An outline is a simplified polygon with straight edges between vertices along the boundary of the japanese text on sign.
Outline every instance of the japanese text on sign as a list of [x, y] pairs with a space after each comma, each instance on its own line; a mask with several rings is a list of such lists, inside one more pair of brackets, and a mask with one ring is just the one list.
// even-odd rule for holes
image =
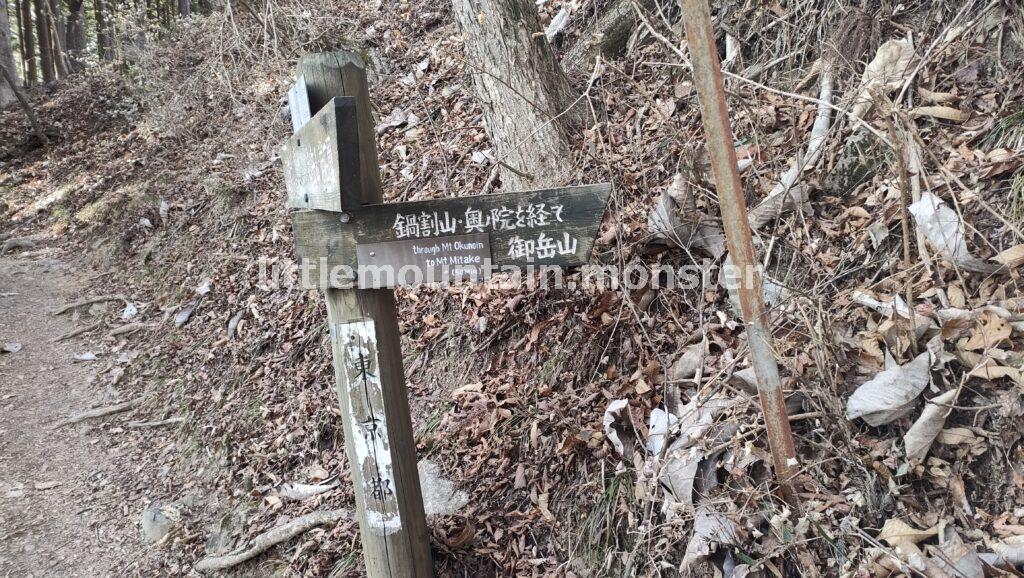
[[461, 217], [453, 217], [446, 211], [439, 211], [404, 214], [398, 214], [392, 228], [398, 239], [453, 235], [461, 233], [480, 233], [490, 231], [505, 231], [541, 227], [563, 222], [563, 205], [549, 205], [545, 203], [532, 203], [524, 206], [520, 205], [513, 208], [504, 205], [488, 210], [467, 208]]
[[508, 256], [515, 259], [534, 259], [541, 260], [553, 258], [557, 255], [575, 254], [578, 246], [578, 240], [566, 232], [561, 239], [549, 237], [542, 232], [534, 238], [529, 238], [524, 239], [518, 236], [512, 237], [509, 242]]

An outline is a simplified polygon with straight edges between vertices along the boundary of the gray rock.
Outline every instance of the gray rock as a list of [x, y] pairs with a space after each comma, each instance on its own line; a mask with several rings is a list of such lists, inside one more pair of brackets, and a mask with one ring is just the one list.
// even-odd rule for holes
[[418, 465], [418, 469], [425, 512], [427, 516], [448, 515], [454, 514], [468, 503], [469, 498], [466, 493], [456, 489], [451, 481], [443, 476], [438, 465], [428, 460], [421, 460]]
[[159, 502], [153, 502], [142, 512], [142, 521], [141, 525], [144, 541], [149, 544], [155, 544], [164, 538], [170, 531], [174, 525], [174, 521], [164, 510], [162, 506]]

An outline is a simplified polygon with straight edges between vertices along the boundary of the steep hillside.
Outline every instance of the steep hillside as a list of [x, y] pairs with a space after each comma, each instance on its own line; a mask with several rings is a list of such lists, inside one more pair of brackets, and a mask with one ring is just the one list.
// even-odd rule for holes
[[[652, 279], [613, 289], [579, 281], [578, 291], [515, 285], [504, 278], [482, 285], [397, 290], [417, 450], [469, 497], [459, 511], [430, 521], [438, 575], [671, 575], [717, 567], [729, 577], [752, 574], [883, 575], [913, 561], [896, 521], [907, 524], [928, 565], [981, 563], [976, 553], [1021, 551], [1024, 483], [1021, 262], [1024, 139], [1021, 11], [1010, 3], [913, 3], [897, 6], [806, 1], [793, 3], [728, 3], [718, 11], [733, 125], [749, 202], [758, 205], [806, 150], [824, 110], [832, 117], [815, 162], [795, 172], [808, 199], [794, 210], [762, 210], [758, 244], [773, 287], [773, 323], [799, 453], [801, 513], [775, 498], [759, 406], [749, 376], [745, 334], [720, 280], [721, 253], [714, 244], [679, 240], [681, 198], [713, 223], [719, 207], [703, 151], [700, 117], [675, 12], [666, 8], [638, 24], [624, 56], [569, 70], [589, 120], [574, 142], [576, 167], [565, 183], [612, 182], [616, 187], [594, 259], [638, 268], [700, 266], [701, 282], [668, 290]], [[19, 259], [53, 256], [95, 268], [90, 295], [122, 294], [126, 300], [78, 321], [106, 324], [89, 334], [105, 368], [92, 387], [144, 402], [132, 413], [104, 420], [105, 443], [127, 453], [136, 467], [119, 476], [125, 515], [137, 520], [153, 501], [174, 509], [174, 531], [151, 551], [144, 574], [188, 575], [197, 558], [226, 550], [286, 520], [315, 510], [353, 507], [321, 295], [273, 278], [294, 257], [278, 148], [291, 131], [285, 99], [299, 54], [342, 47], [360, 50], [368, 58], [382, 180], [388, 201], [482, 194], [502, 189], [470, 75], [482, 73], [463, 61], [462, 38], [445, 2], [339, 2], [312, 7], [289, 0], [262, 14], [226, 11], [195, 17], [122, 63], [94, 67], [30, 96], [53, 137], [46, 147], [33, 143], [19, 109], [0, 110], [0, 236]], [[357, 526], [346, 520], [305, 534], [237, 570], [237, 575], [360, 575]], [[957, 218], [964, 241], [943, 247], [906, 209], [912, 194], [938, 196]], [[562, 56], [599, 21], [600, 2], [540, 2], [543, 21], [579, 4], [553, 42]], [[866, 420], [848, 405], [854, 390], [880, 380], [885, 391], [917, 387], [891, 419]], [[904, 437], [923, 414], [943, 414], [929, 444], [911, 461]], [[285, 483], [338, 483], [306, 501], [287, 498]], [[657, 427], [667, 407], [682, 429], [669, 450]], [[117, 421], [179, 418], [170, 425], [124, 432]], [[614, 400], [626, 400], [626, 411], [605, 414]], [[923, 400], [952, 390], [941, 406]]]

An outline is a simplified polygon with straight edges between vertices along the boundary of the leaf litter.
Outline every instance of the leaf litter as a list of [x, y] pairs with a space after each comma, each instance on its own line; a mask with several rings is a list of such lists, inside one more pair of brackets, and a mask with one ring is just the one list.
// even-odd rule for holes
[[[595, 260], [656, 267], [708, 264], [694, 287], [670, 289], [651, 281], [639, 289], [521, 290], [502, 284], [397, 290], [417, 448], [471, 498], [463, 508], [432, 523], [439, 575], [665, 575], [685, 569], [724, 575], [784, 575], [782, 569], [800, 568], [826, 575], [975, 572], [1024, 561], [1024, 542], [1006, 528], [1024, 527], [1021, 438], [1024, 299], [1019, 286], [1022, 202], [1017, 92], [1022, 63], [1011, 58], [1020, 14], [1013, 4], [929, 3], [863, 10], [848, 3], [800, 2], [716, 6], [716, 20], [741, 48], [725, 81], [749, 201], [761, 267], [776, 289], [770, 314], [800, 461], [800, 511], [791, 510], [774, 496], [769, 457], [743, 330], [717, 280], [725, 249], [690, 76], [674, 48], [685, 43], [655, 10], [638, 24], [626, 54], [571, 77], [595, 117], [575, 138], [582, 156], [566, 182], [614, 181], [615, 199], [595, 251]], [[137, 409], [153, 420], [188, 414], [180, 430], [131, 429], [123, 450], [142, 467], [124, 480], [127, 505], [177, 498], [196, 500], [173, 543], [159, 553], [167, 567], [186, 573], [206, 552], [212, 520], [241, 516], [225, 537], [229, 549], [285, 521], [319, 510], [353, 507], [320, 295], [258, 281], [258, 257], [283, 265], [291, 254], [291, 231], [281, 202], [280, 162], [269, 152], [290, 133], [290, 123], [266, 109], [291, 86], [291, 56], [273, 53], [261, 24], [241, 10], [230, 23], [218, 12], [141, 53], [144, 87], [129, 86], [105, 68], [57, 86], [40, 112], [66, 132], [55, 154], [15, 156], [3, 178], [0, 226], [19, 237], [70, 226], [63, 251], [91, 254], [117, 270], [91, 293], [132, 295], [121, 311], [95, 311], [109, 325], [135, 321], [168, 328], [103, 338], [89, 348], [111, 364], [100, 387], [135, 394], [156, 392]], [[385, 199], [417, 200], [500, 190], [463, 48], [446, 3], [430, 1], [412, 11], [404, 3], [275, 8], [277, 21], [325, 27], [313, 36], [279, 35], [289, 55], [316, 49], [320, 38], [351, 38], [382, 64], [371, 87]], [[355, 522], [342, 519], [269, 554], [296, 575], [359, 574]], [[556, 54], [587, 31], [595, 3], [539, 2], [543, 25], [557, 21]], [[70, 173], [77, 189], [55, 211], [38, 213], [39, 192], [60, 187]], [[23, 123], [14, 111], [0, 111], [0, 154], [9, 154]], [[102, 213], [96, 210], [139, 189], [149, 200]], [[917, 147], [922, 158], [901, 170], [895, 152]], [[89, 126], [111, 126], [95, 140]]]

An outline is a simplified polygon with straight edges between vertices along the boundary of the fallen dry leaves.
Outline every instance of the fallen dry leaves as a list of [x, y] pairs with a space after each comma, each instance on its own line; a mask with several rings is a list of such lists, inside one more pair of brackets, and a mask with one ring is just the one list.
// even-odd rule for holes
[[[952, 25], [942, 3], [924, 3], [897, 14], [868, 14], [873, 22], [898, 22], [874, 45], [845, 58], [868, 68], [836, 69], [835, 102], [889, 138], [884, 121], [893, 115], [923, 156], [910, 176], [911, 237], [903, 239], [904, 179], [878, 136], [836, 111], [816, 164], [798, 164], [817, 116], [817, 105], [727, 79], [744, 183], [753, 205], [770, 194], [793, 165], [800, 188], [759, 229], [758, 249], [769, 284], [772, 320], [799, 452], [801, 511], [788, 510], [772, 493], [773, 483], [743, 331], [722, 288], [717, 198], [700, 152], [702, 133], [689, 76], [667, 49], [640, 26], [632, 51], [575, 81], [593, 117], [576, 139], [580, 166], [567, 182], [614, 180], [617, 195], [594, 256], [599, 262], [674, 267], [706, 263], [706, 275], [695, 287], [671, 289], [650, 281], [641, 288], [515, 289], [503, 278], [484, 286], [398, 290], [410, 395], [419, 453], [432, 459], [472, 499], [457, 515], [432, 521], [439, 575], [659, 575], [687, 569], [780, 576], [787, 567], [818, 568], [821, 574], [965, 573], [1021, 561], [1024, 487], [1021, 440], [1024, 307], [1020, 297], [1021, 152], [1011, 123], [1021, 62], [997, 59], [994, 11], [968, 29]], [[35, 97], [42, 114], [66, 135], [53, 151], [17, 150], [18, 120], [2, 110], [0, 155], [11, 169], [1, 180], [0, 227], [20, 238], [39, 232], [117, 272], [94, 283], [130, 296], [134, 310], [78, 312], [119, 328], [142, 323], [151, 330], [98, 336], [95, 351], [107, 388], [155, 393], [151, 420], [188, 415], [176, 428], [101, 428], [133, 458], [123, 477], [129, 511], [155, 498], [190, 498], [179, 531], [164, 551], [168, 572], [185, 572], [200, 556], [220, 551], [311, 511], [352, 507], [320, 295], [259, 282], [257, 257], [283, 264], [292, 252], [275, 147], [290, 130], [277, 105], [291, 81], [289, 56], [252, 57], [266, 45], [263, 29], [241, 13], [228, 68], [217, 49], [227, 21], [212, 19], [166, 42], [152, 42], [148, 82], [181, 100], [131, 92], [113, 71], [97, 70]], [[447, 17], [447, 3], [430, 1], [413, 9], [406, 3], [318, 6], [315, 21], [341, 28], [382, 64], [371, 94], [386, 198], [410, 200], [479, 193], [501, 187], [457, 31]], [[840, 19], [824, 2], [721, 7], [723, 20], [743, 47], [734, 69], [770, 87], [817, 97], [798, 84], [821, 54], [818, 35]], [[355, 523], [342, 521], [276, 549], [271, 555], [300, 576], [359, 575]], [[576, 38], [593, 14], [576, 7], [558, 37]], [[890, 102], [916, 70], [907, 92], [921, 101]], [[297, 54], [320, 45], [305, 36], [287, 48]], [[567, 6], [556, 0], [539, 5], [549, 19]], [[773, 53], [779, 45], [795, 47], [791, 56]]]

